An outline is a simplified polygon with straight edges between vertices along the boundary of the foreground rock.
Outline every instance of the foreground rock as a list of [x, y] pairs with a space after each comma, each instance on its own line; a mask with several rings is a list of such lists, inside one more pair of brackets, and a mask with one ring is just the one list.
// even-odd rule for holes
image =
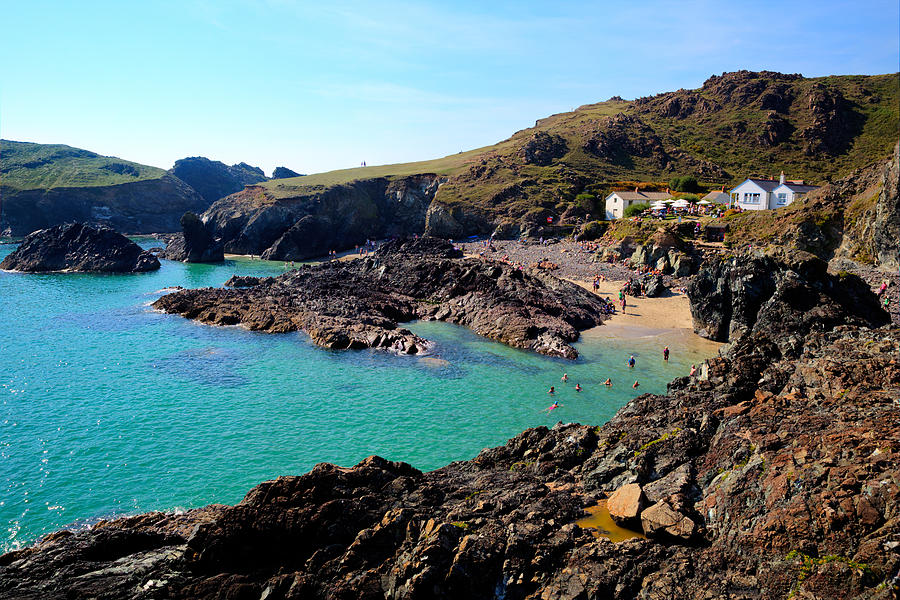
[[511, 266], [462, 257], [449, 242], [427, 238], [386, 243], [370, 258], [303, 266], [278, 278], [233, 280], [234, 289], [186, 290], [164, 296], [153, 304], [156, 308], [210, 324], [227, 325], [241, 324], [253, 330], [277, 333], [304, 330], [317, 344], [333, 349], [390, 348], [413, 355], [426, 349], [428, 342], [397, 325], [401, 322], [422, 319], [442, 320], [466, 326], [477, 333], [512, 346], [572, 359], [578, 356], [571, 344], [578, 339], [580, 331], [601, 324], [603, 300], [573, 284], [533, 270], [519, 270]]
[[184, 262], [224, 262], [224, 250], [222, 241], [215, 238], [210, 230], [196, 214], [188, 212], [184, 214], [181, 219], [182, 233], [173, 235], [167, 244], [166, 249], [159, 255], [165, 259]]
[[[571, 424], [527, 430], [502, 446], [428, 473], [374, 456], [349, 469], [322, 464], [300, 477], [284, 477], [258, 485], [235, 507], [212, 506], [178, 515], [152, 514], [104, 522], [87, 531], [55, 533], [33, 547], [0, 556], [0, 598], [392, 598], [626, 599], [641, 598], [727, 598], [741, 600], [797, 598], [895, 598], [900, 568], [900, 426], [900, 327], [870, 329], [878, 322], [850, 308], [848, 315], [861, 325], [836, 325], [807, 307], [803, 294], [780, 295], [777, 320], [756, 319], [723, 356], [709, 361], [697, 378], [675, 379], [664, 396], [646, 394], [633, 400], [602, 428]], [[629, 484], [654, 504], [641, 510], [642, 525], [656, 537], [615, 543], [594, 537], [574, 523], [585, 507]]]
[[160, 269], [160, 264], [156, 257], [122, 235], [110, 229], [98, 229], [77, 223], [73, 223], [40, 230], [27, 236], [16, 251], [7, 256], [0, 265], [0, 269], [28, 272], [52, 272], [56, 271], [137, 273]]

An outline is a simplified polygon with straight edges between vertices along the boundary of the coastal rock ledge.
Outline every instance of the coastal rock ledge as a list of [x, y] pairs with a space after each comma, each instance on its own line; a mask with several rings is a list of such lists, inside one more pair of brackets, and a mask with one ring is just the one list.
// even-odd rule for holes
[[[260, 484], [235, 506], [215, 505], [178, 514], [154, 513], [102, 522], [87, 530], [56, 532], [30, 547], [0, 556], [0, 599], [353, 599], [660, 600], [672, 598], [752, 600], [896, 598], [900, 570], [900, 327], [882, 326], [884, 316], [847, 305], [847, 313], [858, 325], [835, 324], [832, 310], [809, 310], [809, 293], [775, 293], [766, 305], [778, 318], [749, 320], [724, 356], [710, 359], [698, 375], [673, 380], [666, 395], [645, 394], [629, 402], [603, 427], [572, 424], [531, 429], [473, 459], [423, 473], [406, 464], [372, 456], [350, 469], [322, 463], [303, 476], [287, 476]], [[633, 520], [637, 513], [648, 537], [613, 542], [576, 524], [584, 510], [626, 486], [609, 508]], [[829, 291], [841, 298], [855, 288], [836, 280]]]
[[78, 223], [70, 223], [36, 231], [28, 235], [17, 249], [6, 257], [0, 265], [0, 269], [27, 272], [91, 272], [134, 273], [151, 271], [161, 268], [157, 258], [114, 230], [106, 228], [95, 228]]
[[577, 340], [581, 331], [602, 323], [604, 302], [589, 291], [535, 270], [519, 270], [511, 266], [467, 258], [449, 242], [433, 238], [394, 240], [383, 245], [371, 257], [304, 266], [275, 278], [233, 280], [234, 289], [209, 288], [179, 291], [159, 298], [153, 307], [213, 325], [243, 325], [252, 330], [277, 333], [299, 330], [307, 332], [315, 343], [333, 349], [389, 348], [409, 354], [418, 354], [428, 348], [428, 342], [397, 324], [418, 319], [440, 320], [463, 325], [484, 336], [517, 347], [549, 355], [575, 359], [578, 354], [571, 344]]

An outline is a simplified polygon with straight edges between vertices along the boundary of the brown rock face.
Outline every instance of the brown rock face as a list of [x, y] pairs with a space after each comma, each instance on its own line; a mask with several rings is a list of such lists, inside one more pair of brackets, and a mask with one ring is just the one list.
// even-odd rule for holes
[[697, 527], [693, 520], [676, 510], [667, 502], [661, 501], [641, 512], [640, 517], [642, 527], [645, 534], [649, 537], [662, 537], [669, 536], [686, 540], [690, 539], [697, 533]]
[[210, 324], [227, 325], [242, 324], [253, 330], [275, 333], [305, 330], [317, 344], [334, 349], [388, 348], [410, 354], [422, 353], [428, 346], [427, 341], [398, 326], [399, 322], [421, 319], [436, 319], [463, 325], [486, 337], [514, 346], [554, 356], [576, 358], [578, 353], [570, 344], [578, 339], [579, 331], [601, 324], [602, 299], [576, 286], [535, 270], [521, 271], [510, 266], [466, 259], [448, 242], [431, 238], [387, 243], [371, 258], [303, 267], [276, 278], [260, 280], [254, 285], [237, 289], [184, 290], [161, 297], [153, 306]]
[[621, 486], [608, 498], [607, 507], [612, 518], [617, 522], [621, 524], [634, 524], [646, 503], [646, 499], [640, 485], [636, 483], [632, 483]]

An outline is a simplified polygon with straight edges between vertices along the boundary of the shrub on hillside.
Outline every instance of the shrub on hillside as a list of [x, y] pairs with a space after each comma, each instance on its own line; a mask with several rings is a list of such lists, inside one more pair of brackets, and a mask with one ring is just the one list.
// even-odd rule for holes
[[700, 187], [696, 177], [690, 175], [673, 178], [670, 182], [670, 189], [681, 192], [700, 192]]
[[579, 240], [584, 241], [590, 241], [598, 239], [604, 235], [610, 223], [606, 221], [592, 221], [585, 224], [582, 228], [581, 232], [578, 237]]
[[630, 206], [625, 209], [623, 214], [624, 218], [629, 218], [634, 216], [639, 215], [644, 211], [650, 208], [649, 204], [642, 203], [638, 203]]
[[596, 209], [596, 201], [597, 199], [595, 195], [588, 193], [580, 193], [575, 197], [576, 205], [583, 211], [593, 214]]

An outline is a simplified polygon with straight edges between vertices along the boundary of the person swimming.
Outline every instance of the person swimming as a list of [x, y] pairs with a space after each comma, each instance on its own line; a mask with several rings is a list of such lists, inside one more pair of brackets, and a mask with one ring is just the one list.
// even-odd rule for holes
[[581, 384], [576, 383], [575, 390], [576, 392], [580, 392], [582, 389], [580, 385]]
[[633, 385], [633, 389], [635, 389], [639, 387], [639, 384], [637, 380], [636, 380]]
[[544, 411], [549, 413], [549, 412], [560, 407], [560, 405], [558, 401], [554, 401], [548, 408], [544, 409]]
[[630, 368], [634, 368], [636, 363], [635, 359], [633, 354], [629, 357], [628, 364]]
[[604, 383], [604, 385], [608, 386], [612, 386], [611, 378], [608, 378]]
[[565, 372], [561, 378], [562, 383], [563, 382], [567, 382], [568, 380], [567, 372], [566, 374]]
[[555, 393], [555, 389], [552, 385], [548, 391], [548, 394], [552, 395]]

